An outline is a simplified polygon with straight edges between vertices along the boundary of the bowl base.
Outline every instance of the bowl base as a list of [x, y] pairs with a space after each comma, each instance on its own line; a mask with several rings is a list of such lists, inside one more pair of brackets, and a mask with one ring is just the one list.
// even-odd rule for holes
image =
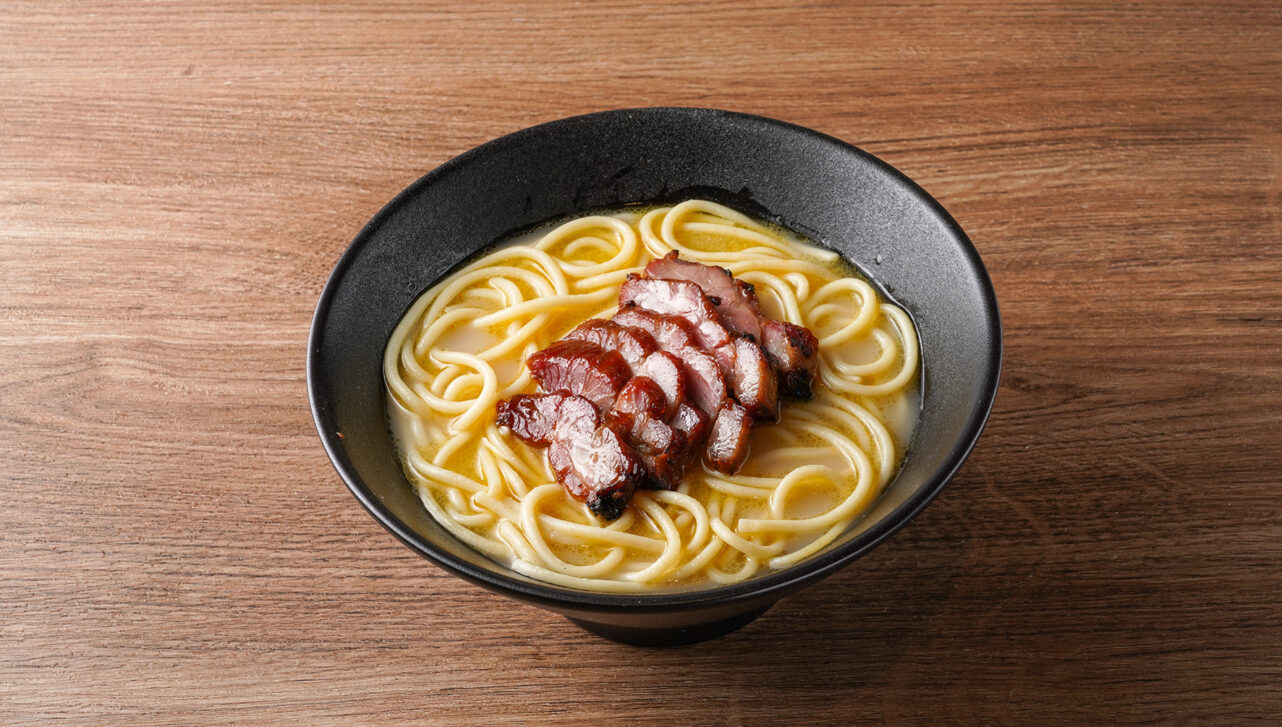
[[654, 628], [632, 627], [601, 623], [567, 617], [569, 621], [590, 632], [610, 640], [630, 645], [650, 647], [671, 647], [697, 643], [717, 638], [733, 632], [745, 626], [766, 612], [773, 604], [764, 607], [711, 622], [676, 628]]

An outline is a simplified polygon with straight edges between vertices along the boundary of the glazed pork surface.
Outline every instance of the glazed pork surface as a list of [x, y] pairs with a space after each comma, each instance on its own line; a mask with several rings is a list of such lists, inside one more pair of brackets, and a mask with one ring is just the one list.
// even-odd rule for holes
[[627, 441], [630, 422], [608, 416], [603, 417], [593, 402], [581, 396], [553, 393], [549, 394], [518, 395], [497, 404], [497, 422], [529, 445], [547, 447], [548, 458], [557, 480], [574, 497], [585, 502], [592, 512], [611, 521], [621, 515], [636, 488], [644, 484], [648, 475], [641, 457]]
[[561, 393], [581, 396], [591, 401], [602, 412], [609, 410], [618, 393], [632, 376], [631, 369], [620, 353], [606, 349], [592, 342], [573, 339], [563, 339], [532, 355], [527, 360], [527, 366], [544, 391], [551, 393]]
[[759, 301], [752, 285], [736, 279], [726, 269], [683, 260], [674, 251], [648, 264], [645, 275], [649, 278], [693, 283], [701, 288], [720, 316], [721, 322], [732, 332], [745, 336], [762, 345], [779, 379], [779, 392], [791, 398], [808, 399], [812, 396], [813, 383], [817, 372], [817, 341], [809, 330], [789, 323], [768, 318], [761, 313]]
[[657, 350], [657, 346], [651, 336], [643, 331], [626, 327], [608, 319], [589, 319], [567, 334], [565, 338], [586, 341], [597, 345], [604, 349], [617, 351], [629, 366], [634, 375], [640, 373], [638, 369], [650, 354]]
[[645, 270], [646, 277], [669, 280], [684, 280], [698, 285], [713, 304], [727, 327], [756, 340], [760, 340], [760, 306], [754, 288], [751, 284], [735, 279], [727, 269], [683, 260], [674, 251], [649, 263]]

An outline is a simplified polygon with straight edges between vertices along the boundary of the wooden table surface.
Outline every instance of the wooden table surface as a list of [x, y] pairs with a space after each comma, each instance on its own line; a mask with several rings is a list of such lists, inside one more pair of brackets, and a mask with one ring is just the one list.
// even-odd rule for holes
[[[1282, 714], [1282, 10], [1276, 2], [1101, 4], [972, 2], [924, 7], [849, 3], [425, 3], [388, 1], [349, 5], [8, 2], [0, 11], [0, 724], [838, 724], [1278, 724]], [[901, 533], [844, 572], [780, 603], [765, 617], [725, 639], [676, 650], [644, 650], [598, 640], [551, 614], [503, 599], [448, 575], [398, 544], [350, 496], [324, 456], [308, 410], [303, 360], [311, 313], [332, 266], [358, 229], [405, 184], [464, 150], [518, 128], [586, 111], [647, 105], [713, 106], [777, 117], [851, 141], [899, 167], [944, 203], [972, 237], [995, 281], [1005, 326], [1005, 367], [995, 410], [973, 455], [943, 495]]]

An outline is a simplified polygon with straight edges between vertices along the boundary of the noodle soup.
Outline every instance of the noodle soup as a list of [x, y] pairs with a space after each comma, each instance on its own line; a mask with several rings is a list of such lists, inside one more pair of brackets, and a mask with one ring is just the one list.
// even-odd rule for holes
[[[414, 303], [390, 338], [383, 358], [391, 425], [405, 471], [428, 511], [457, 538], [516, 571], [553, 584], [586, 590], [620, 592], [675, 590], [732, 583], [798, 562], [824, 549], [864, 513], [892, 478], [916, 421], [919, 405], [917, 338], [908, 314], [885, 301], [837, 254], [715, 203], [692, 199], [682, 204], [579, 217], [502, 245], [432, 287]], [[756, 288], [765, 315], [809, 328], [819, 340], [819, 367], [812, 400], [783, 402], [778, 422], [753, 428], [746, 464], [732, 476], [692, 466], [675, 490], [641, 490], [619, 519], [604, 524], [557, 483], [543, 451], [527, 446], [495, 424], [496, 402], [537, 388], [524, 361], [586, 320], [612, 315], [621, 283], [673, 249], [684, 259], [721, 267]]]

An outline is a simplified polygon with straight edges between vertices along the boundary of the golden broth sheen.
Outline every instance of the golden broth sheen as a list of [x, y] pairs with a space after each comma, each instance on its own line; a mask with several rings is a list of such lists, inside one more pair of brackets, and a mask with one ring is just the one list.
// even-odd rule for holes
[[[451, 532], [497, 561], [531, 577], [574, 588], [626, 592], [680, 589], [731, 583], [803, 560], [833, 541], [870, 506], [892, 477], [917, 420], [920, 402], [916, 334], [906, 313], [886, 303], [842, 258], [786, 231], [709, 202], [693, 199], [672, 207], [639, 208], [577, 218], [510, 240], [422, 294], [390, 338], [384, 360], [392, 431], [406, 472], [428, 510]], [[526, 356], [554, 342], [588, 318], [612, 315], [619, 286], [628, 274], [675, 248], [684, 259], [723, 266], [756, 287], [765, 314], [809, 327], [820, 340], [820, 375], [812, 401], [783, 401], [779, 423], [754, 426], [746, 465], [732, 477], [692, 465], [677, 491], [639, 491], [621, 519], [603, 524], [556, 484], [543, 450], [529, 447], [495, 425], [495, 403], [512, 395], [538, 391], [524, 364]]]

